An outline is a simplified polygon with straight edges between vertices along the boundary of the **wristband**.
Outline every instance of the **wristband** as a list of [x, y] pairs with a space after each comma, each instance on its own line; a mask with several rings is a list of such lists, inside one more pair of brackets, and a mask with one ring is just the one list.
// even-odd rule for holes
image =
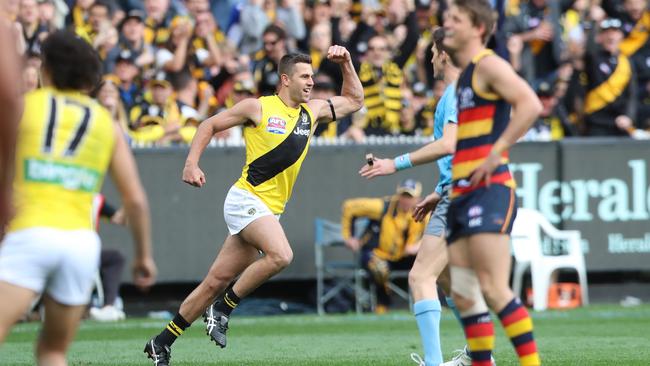
[[395, 158], [394, 161], [395, 167], [397, 171], [403, 170], [409, 168], [413, 166], [411, 161], [410, 158], [410, 154], [406, 153]]

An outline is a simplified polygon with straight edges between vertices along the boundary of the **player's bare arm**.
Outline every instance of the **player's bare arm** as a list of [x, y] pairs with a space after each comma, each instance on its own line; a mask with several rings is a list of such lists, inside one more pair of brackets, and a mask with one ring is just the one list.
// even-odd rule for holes
[[[329, 122], [348, 115], [357, 111], [363, 107], [364, 98], [362, 85], [354, 68], [349, 51], [345, 47], [334, 45], [329, 48], [327, 56], [328, 59], [340, 65], [343, 77], [343, 81], [341, 95], [330, 98], [329, 101], [317, 99], [312, 100], [308, 103], [319, 122]], [[330, 108], [330, 101], [332, 104]]]
[[[415, 166], [435, 161], [443, 157], [454, 154], [456, 146], [457, 127], [456, 123], [447, 123], [443, 130], [443, 135], [441, 139], [432, 142], [408, 154], [411, 166]], [[359, 174], [368, 179], [380, 176], [390, 175], [398, 171], [395, 159], [382, 159], [373, 157], [372, 164], [367, 163], [360, 169]]]
[[140, 181], [134, 158], [121, 131], [115, 128], [115, 146], [110, 165], [110, 171], [115, 184], [122, 197], [124, 211], [134, 240], [135, 248], [135, 256], [133, 264], [133, 277], [135, 285], [144, 290], [154, 284], [157, 272], [152, 253], [150, 213], [147, 197]]
[[13, 121], [19, 119], [20, 110], [22, 105], [22, 93], [20, 78], [21, 73], [19, 69], [19, 56], [17, 52], [11, 52], [15, 43], [12, 30], [3, 20], [0, 24], [0, 43], [4, 45], [9, 45], [8, 52], [4, 52], [0, 53], [0, 84], [0, 112], [4, 118], [0, 121], [5, 124]]
[[237, 103], [233, 107], [207, 119], [200, 124], [192, 141], [188, 155], [184, 166], [182, 178], [184, 182], [197, 187], [202, 187], [206, 182], [205, 174], [201, 170], [198, 165], [200, 157], [206, 147], [214, 134], [227, 129], [238, 125], [242, 125], [247, 122], [251, 122], [257, 125], [261, 119], [261, 105], [258, 99], [252, 98], [248, 98]]
[[21, 74], [18, 67], [19, 59], [17, 52], [9, 52], [15, 48], [13, 33], [8, 23], [0, 21], [0, 44], [7, 45], [6, 52], [0, 53], [0, 168], [0, 239], [2, 239], [5, 224], [9, 220], [11, 209], [9, 203], [10, 199], [11, 175], [13, 171], [14, 150], [16, 127], [18, 123], [22, 109], [22, 100], [20, 76]]
[[474, 172], [470, 179], [471, 185], [477, 185], [482, 181], [489, 183], [492, 172], [501, 164], [502, 153], [509, 149], [518, 139], [524, 135], [532, 125], [542, 109], [540, 101], [529, 85], [520, 77], [516, 73], [506, 61], [496, 56], [487, 56], [477, 66], [476, 74], [477, 80], [477, 87], [485, 91], [499, 95], [513, 107], [510, 121], [504, 131], [495, 143], [489, 156]]

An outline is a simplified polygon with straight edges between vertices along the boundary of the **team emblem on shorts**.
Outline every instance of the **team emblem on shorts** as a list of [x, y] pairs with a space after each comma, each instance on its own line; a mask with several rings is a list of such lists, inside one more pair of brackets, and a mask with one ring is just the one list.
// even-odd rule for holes
[[278, 134], [285, 134], [286, 130], [286, 122], [284, 119], [277, 117], [269, 117], [266, 128], [267, 131], [271, 133]]
[[471, 206], [468, 211], [468, 216], [470, 217], [474, 217], [481, 216], [483, 212], [483, 210], [482, 206], [476, 205], [472, 206]]
[[248, 210], [248, 214], [252, 216], [253, 215], [256, 213], [256, 209], [255, 208], [251, 208]]
[[478, 227], [482, 225], [483, 224], [482, 219], [483, 210], [482, 206], [476, 205], [469, 207], [468, 214], [469, 220], [468, 225], [470, 228], [474, 227]]

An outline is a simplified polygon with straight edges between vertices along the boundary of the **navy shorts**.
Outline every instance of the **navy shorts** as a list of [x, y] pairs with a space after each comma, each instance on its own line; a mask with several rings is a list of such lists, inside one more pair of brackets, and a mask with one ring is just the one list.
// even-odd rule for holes
[[449, 207], [447, 221], [447, 243], [452, 243], [460, 238], [481, 233], [495, 233], [510, 234], [517, 210], [517, 204], [514, 189], [501, 185], [494, 184], [488, 187], [482, 187], [458, 197], [453, 198]]

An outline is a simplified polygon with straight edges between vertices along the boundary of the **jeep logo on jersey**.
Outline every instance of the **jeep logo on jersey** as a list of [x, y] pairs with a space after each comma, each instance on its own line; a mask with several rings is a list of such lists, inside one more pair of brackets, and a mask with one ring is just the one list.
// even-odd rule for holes
[[269, 117], [266, 128], [267, 132], [273, 133], [276, 134], [285, 134], [286, 130], [286, 122], [284, 119], [277, 117]]
[[300, 115], [300, 124], [296, 126], [293, 132], [295, 134], [301, 136], [309, 136], [311, 131], [308, 114], [303, 111]]
[[310, 130], [309, 129], [299, 128], [301, 127], [296, 127], [293, 132], [294, 134], [304, 136], [309, 136], [310, 132]]

